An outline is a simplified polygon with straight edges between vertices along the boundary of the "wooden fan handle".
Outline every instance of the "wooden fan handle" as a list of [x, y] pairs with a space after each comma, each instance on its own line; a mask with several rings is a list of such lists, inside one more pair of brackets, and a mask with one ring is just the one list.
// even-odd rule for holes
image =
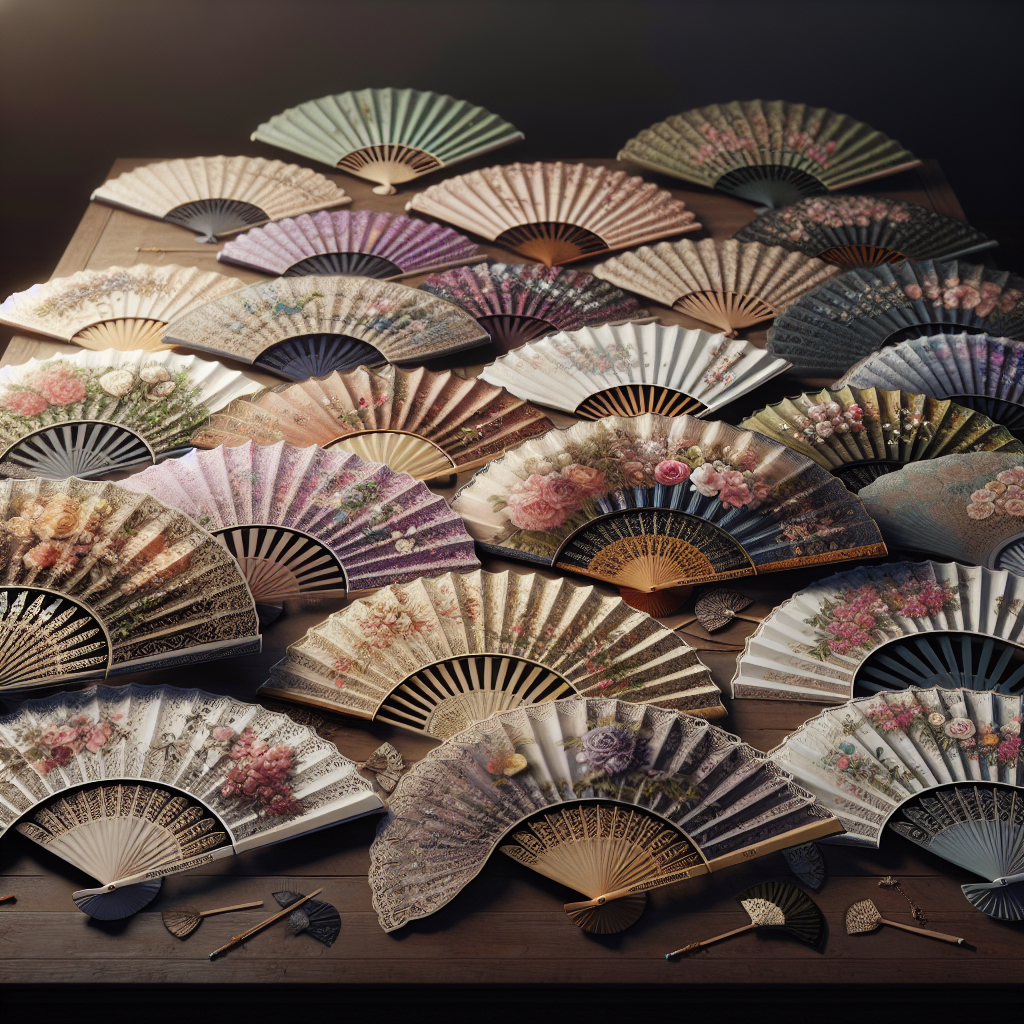
[[744, 926], [711, 938], [691, 943], [677, 950], [665, 955], [666, 959], [685, 956], [702, 948], [742, 933], [757, 927], [756, 923], [752, 922]]
[[17, 901], [14, 893], [0, 896], [0, 903], [11, 901]]
[[278, 920], [323, 891], [322, 887], [291, 904], [269, 918], [258, 924], [241, 935], [234, 937], [227, 943], [210, 954], [208, 959], [212, 960], [216, 958]]
[[202, 911], [198, 916], [203, 917], [233, 911], [263, 906], [264, 901], [259, 901]]
[[902, 930], [958, 945], [965, 945], [967, 941], [963, 938], [954, 936], [939, 932], [907, 925], [882, 918], [879, 918], [881, 924], [897, 928]]

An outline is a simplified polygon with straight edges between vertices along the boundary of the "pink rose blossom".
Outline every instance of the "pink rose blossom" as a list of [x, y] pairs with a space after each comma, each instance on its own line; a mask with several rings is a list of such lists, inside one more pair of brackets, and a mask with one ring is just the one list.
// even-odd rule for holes
[[23, 555], [23, 563], [31, 568], [40, 569], [48, 568], [54, 565], [60, 556], [60, 549], [51, 543], [45, 542], [36, 545]]
[[836, 766], [839, 770], [843, 770], [847, 769], [850, 765], [850, 758], [844, 755], [837, 760]]
[[542, 498], [554, 507], [560, 509], [573, 510], [578, 507], [583, 497], [580, 487], [572, 481], [559, 474], [552, 474], [547, 476], [530, 478], [539, 480], [538, 486]]
[[39, 415], [47, 409], [49, 404], [43, 396], [31, 391], [9, 391], [0, 398], [0, 405], [6, 410], [17, 415], [28, 417], [33, 417]]
[[37, 372], [25, 381], [41, 394], [51, 405], [66, 406], [82, 400], [86, 397], [86, 389], [82, 382], [71, 372], [65, 368], [57, 366]]
[[222, 742], [231, 741], [235, 736], [234, 730], [229, 727], [223, 726], [215, 728], [212, 732], [212, 737], [216, 740]]
[[86, 748], [91, 752], [96, 753], [102, 748], [110, 737], [112, 732], [112, 726], [106, 722], [100, 722], [90, 730], [86, 743]]
[[990, 502], [983, 503], [979, 502], [973, 502], [967, 506], [967, 514], [970, 518], [978, 520], [985, 519], [991, 516], [995, 510], [994, 504]]
[[692, 472], [689, 480], [701, 495], [708, 497], [714, 497], [725, 484], [722, 474], [718, 473], [710, 463], [705, 463]]
[[605, 474], [598, 470], [578, 464], [572, 464], [563, 468], [561, 472], [562, 476], [577, 486], [585, 496], [603, 492], [606, 488]]
[[685, 482], [691, 473], [690, 467], [685, 463], [673, 460], [664, 460], [655, 467], [654, 476], [657, 483], [668, 486], [679, 484]]
[[544, 497], [543, 488], [544, 478], [532, 474], [527, 480], [515, 486], [508, 496], [507, 510], [511, 523], [519, 529], [530, 530], [549, 530], [561, 526], [567, 518], [566, 510], [552, 504]]
[[946, 735], [953, 739], [961, 740], [965, 740], [969, 739], [975, 735], [977, 730], [974, 724], [969, 718], [951, 718], [944, 726], [943, 729]]

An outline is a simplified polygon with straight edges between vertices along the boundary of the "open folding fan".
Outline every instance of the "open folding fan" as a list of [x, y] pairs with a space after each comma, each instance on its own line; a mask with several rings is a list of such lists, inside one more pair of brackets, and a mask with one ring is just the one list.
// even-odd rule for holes
[[837, 272], [835, 268], [819, 260], [775, 246], [705, 239], [697, 243], [684, 239], [673, 243], [664, 242], [616, 257], [594, 267], [595, 275], [721, 329], [731, 336], [739, 329], [751, 327], [780, 314], [789, 303]]
[[537, 575], [477, 572], [461, 574], [449, 573], [400, 586], [391, 586], [330, 616], [290, 647], [259, 692], [386, 723], [445, 739], [496, 712], [576, 694], [617, 695], [714, 718], [726, 714], [710, 674], [679, 636], [617, 598], [603, 597], [592, 588]]
[[0, 323], [28, 330], [94, 350], [160, 350], [167, 323], [205, 303], [243, 287], [242, 280], [190, 267], [138, 265], [81, 271], [65, 278], [57, 278], [11, 295], [0, 306]]
[[917, 204], [874, 196], [811, 196], [783, 209], [762, 213], [733, 236], [740, 241], [777, 245], [793, 251], [799, 251], [845, 268], [853, 266], [873, 266], [908, 258], [917, 260], [961, 257], [994, 247], [998, 244], [959, 219], [935, 212]]
[[383, 802], [335, 746], [285, 716], [232, 698], [169, 686], [100, 687], [24, 702], [16, 713], [0, 718], [0, 835], [13, 828], [103, 884], [73, 893], [74, 902], [88, 915], [105, 920], [128, 917], [149, 903], [159, 891], [163, 877], [380, 810]]
[[474, 171], [443, 181], [414, 196], [405, 207], [460, 227], [550, 267], [698, 229], [702, 227], [683, 202], [655, 185], [608, 168], [578, 164], [536, 162], [532, 164], [518, 163]]
[[805, 457], [757, 433], [685, 416], [672, 418], [650, 414], [632, 419], [612, 417], [577, 424], [524, 443], [478, 472], [457, 494], [452, 504], [484, 551], [579, 573], [619, 586], [631, 604], [662, 615], [682, 600], [658, 591], [788, 568], [885, 554], [877, 529], [857, 499], [839, 481]]
[[784, 206], [804, 197], [851, 186], [918, 166], [922, 162], [889, 137], [841, 113], [786, 101], [748, 100], [696, 108], [671, 117], [648, 128], [626, 143], [617, 158], [769, 206]]
[[450, 228], [398, 214], [368, 211], [321, 211], [271, 223], [251, 230], [226, 243], [217, 256], [218, 261], [236, 264], [276, 276], [351, 275], [390, 280], [478, 261], [483, 256], [476, 244]]
[[390, 366], [381, 373], [362, 367], [356, 371], [285, 385], [248, 400], [235, 401], [193, 434], [192, 443], [199, 447], [234, 446], [250, 440], [265, 444], [283, 440], [300, 447], [311, 444], [351, 451], [363, 458], [422, 479], [431, 479], [479, 466], [522, 441], [553, 428], [551, 421], [532, 405], [485, 381], [456, 376], [451, 370], [435, 374], [422, 368], [406, 371]]
[[704, 874], [838, 831], [838, 823], [758, 752], [734, 736], [692, 716], [645, 704], [577, 697], [501, 712], [449, 739], [421, 759], [399, 782], [371, 851], [370, 886], [381, 926], [388, 932], [440, 910], [474, 878], [497, 847], [517, 861], [584, 894], [588, 900], [565, 905], [567, 915], [584, 930], [601, 933], [621, 931], [641, 916], [648, 890]]
[[742, 422], [741, 427], [755, 430], [790, 446], [836, 474], [854, 492], [878, 478], [909, 463], [963, 452], [996, 451], [1024, 454], [1024, 446], [1005, 427], [993, 422], [988, 416], [950, 401], [898, 390], [846, 388], [801, 394], [760, 410]]
[[1024, 279], [976, 264], [955, 262], [907, 261], [872, 268], [849, 270], [793, 302], [769, 331], [767, 347], [773, 355], [787, 359], [804, 374], [838, 375], [875, 350], [907, 340], [942, 334], [983, 333], [1024, 341]]
[[272, 445], [248, 444], [194, 452], [150, 468], [123, 481], [126, 488], [150, 494], [188, 514], [216, 537], [238, 561], [256, 599], [264, 603], [299, 597], [344, 596], [347, 592], [368, 590], [418, 577], [429, 571], [471, 569], [480, 565], [461, 520], [419, 480], [345, 452], [330, 453], [316, 446], [296, 449], [282, 441]]
[[238, 232], [257, 224], [350, 203], [352, 198], [323, 175], [298, 165], [260, 158], [215, 156], [173, 160], [144, 165], [107, 181], [92, 193], [92, 199], [179, 225], [197, 233], [196, 241], [214, 242], [217, 237]]
[[382, 196], [396, 193], [395, 184], [402, 184], [439, 169], [524, 139], [523, 132], [486, 109], [446, 95], [420, 90], [387, 88], [359, 90], [321, 97], [284, 111], [259, 126], [251, 136], [252, 140], [268, 143], [380, 184], [372, 190]]
[[802, 590], [770, 613], [746, 642], [732, 681], [732, 696], [840, 704], [856, 694], [930, 686], [989, 690], [1018, 695], [1024, 691], [1024, 579], [1005, 571], [925, 561], [921, 563], [901, 562], [861, 567], [828, 577]]
[[260, 644], [254, 603], [237, 565], [214, 538], [177, 510], [112, 483], [71, 480], [0, 480], [0, 691], [204, 661], [226, 655], [259, 651]]
[[418, 289], [363, 277], [321, 276], [283, 279], [252, 285], [205, 305], [176, 320], [168, 329], [164, 342], [202, 350], [246, 362], [291, 381], [326, 375], [334, 370], [353, 370], [361, 365], [380, 366], [387, 362], [421, 362], [487, 343], [488, 336], [472, 317], [459, 308]]
[[0, 368], [0, 475], [24, 477], [89, 477], [155, 461], [156, 457], [190, 446], [190, 435], [210, 414], [244, 393], [258, 391], [258, 384], [216, 362], [164, 352], [106, 350], [102, 352], [84, 352]]

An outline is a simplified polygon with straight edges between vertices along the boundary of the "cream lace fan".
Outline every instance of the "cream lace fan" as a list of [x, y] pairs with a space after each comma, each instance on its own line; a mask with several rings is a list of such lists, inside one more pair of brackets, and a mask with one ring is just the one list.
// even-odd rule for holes
[[564, 907], [571, 920], [585, 930], [600, 933], [620, 931], [636, 921], [644, 909], [646, 892], [839, 831], [838, 823], [754, 749], [701, 719], [650, 705], [576, 697], [499, 713], [440, 744], [409, 770], [399, 782], [371, 851], [370, 886], [381, 926], [388, 932], [433, 913], [452, 900], [480, 871], [496, 847], [519, 862], [584, 894], [589, 899]]
[[617, 695], [714, 718], [726, 714], [710, 674], [679, 636], [617, 598], [603, 597], [592, 588], [538, 576], [476, 571], [462, 574], [449, 573], [389, 588], [335, 613], [292, 646], [258, 693], [322, 707], [445, 739], [496, 712], [576, 694]]
[[298, 165], [260, 158], [215, 156], [173, 160], [145, 165], [107, 181], [92, 193], [92, 199], [179, 225], [197, 233], [196, 241], [213, 242], [220, 236], [232, 234], [258, 224], [350, 203], [352, 198], [323, 175]]
[[474, 171], [443, 181], [414, 196], [405, 209], [423, 213], [462, 228], [550, 267], [701, 228], [685, 204], [657, 186], [625, 173], [598, 166], [539, 162], [531, 164], [518, 163]]
[[159, 891], [163, 877], [380, 810], [383, 804], [353, 764], [331, 744], [286, 716], [227, 697], [172, 686], [101, 687], [24, 702], [18, 712], [0, 719], [0, 837], [11, 827], [72, 865], [94, 876], [102, 886], [73, 893], [74, 902], [88, 915], [104, 920], [128, 917], [149, 903]]
[[109, 267], [102, 271], [85, 270], [64, 278], [57, 278], [11, 295], [0, 306], [0, 323], [42, 334], [92, 350], [160, 350], [167, 323], [205, 303], [243, 287], [242, 280], [190, 267], [137, 264], [130, 267]]

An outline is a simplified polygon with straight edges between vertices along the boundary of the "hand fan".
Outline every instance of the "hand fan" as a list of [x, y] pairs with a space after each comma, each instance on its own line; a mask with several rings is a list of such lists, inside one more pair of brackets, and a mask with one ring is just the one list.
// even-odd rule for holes
[[236, 233], [254, 225], [350, 203], [352, 198], [323, 175], [298, 165], [244, 156], [230, 157], [219, 156], [172, 160], [145, 165], [107, 181], [90, 195], [92, 199], [179, 225], [196, 233], [196, 242], [214, 242], [220, 236]]
[[388, 362], [418, 362], [458, 352], [488, 342], [488, 335], [461, 309], [424, 292], [400, 284], [359, 277], [327, 276], [291, 279], [284, 278], [249, 286], [199, 308], [170, 325], [164, 341], [236, 359], [292, 381], [368, 366], [381, 366]]
[[167, 323], [205, 303], [243, 287], [243, 281], [189, 267], [137, 264], [130, 267], [110, 267], [102, 271], [88, 270], [33, 286], [25, 291], [12, 294], [0, 306], [0, 324], [28, 330], [94, 350], [160, 350]]
[[557, 267], [546, 267], [535, 264], [481, 264], [468, 268], [462, 268], [431, 276], [419, 287], [466, 310], [487, 331], [498, 350], [506, 352], [547, 334], [615, 321], [646, 317], [647, 313], [636, 300], [590, 274]]
[[521, 863], [590, 897], [586, 902], [566, 905], [567, 916], [585, 930], [601, 933], [625, 929], [641, 915], [647, 890], [704, 874], [838, 831], [838, 823], [755, 749], [699, 718], [646, 704], [577, 697], [501, 712], [434, 747], [401, 778], [371, 850], [370, 886], [381, 926], [388, 932], [441, 909], [476, 876], [496, 847]]
[[612, 417], [577, 424], [526, 442], [482, 469], [456, 495], [453, 505], [482, 549], [495, 554], [578, 573], [621, 587], [630, 603], [647, 610], [660, 591], [795, 567], [885, 554], [878, 532], [856, 497], [812, 461], [756, 433], [686, 416], [671, 418], [650, 414], [632, 419]]
[[267, 390], [253, 399], [235, 401], [193, 434], [192, 443], [198, 447], [235, 446], [250, 440], [265, 444], [283, 440], [298, 447], [313, 444], [352, 452], [369, 461], [384, 463], [397, 472], [406, 472], [420, 479], [432, 479], [479, 466], [519, 443], [553, 428], [553, 424], [539, 409], [484, 381], [460, 377], [449, 371], [434, 374], [422, 368], [407, 371], [388, 366], [381, 374], [362, 366], [357, 370]]
[[865, 900], [852, 905], [846, 912], [845, 921], [847, 933], [852, 935], [872, 932], [885, 925], [909, 932], [963, 946], [967, 940], [962, 938], [889, 920], [882, 918], [873, 901]]
[[152, 900], [166, 876], [382, 809], [382, 802], [337, 748], [287, 717], [232, 698], [168, 686], [101, 687], [24, 702], [18, 712], [0, 719], [0, 836], [11, 827], [104, 884], [72, 894], [76, 904], [89, 915], [106, 921], [132, 915]]
[[656, 323], [625, 323], [550, 335], [503, 356], [482, 371], [481, 379], [500, 385], [519, 396], [590, 420], [607, 415], [634, 416], [649, 412], [665, 415], [702, 414], [721, 408], [784, 371], [789, 366], [746, 341]]
[[833, 263], [845, 269], [854, 266], [874, 266], [908, 258], [914, 260], [952, 259], [995, 247], [998, 243], [956, 218], [937, 213], [917, 204], [874, 196], [833, 195], [808, 197], [790, 206], [760, 214], [734, 236], [739, 241], [776, 245]]
[[904, 341], [939, 334], [984, 333], [1024, 340], [1024, 279], [976, 264], [903, 261], [895, 264], [847, 271], [793, 302], [769, 331], [767, 349], [774, 355], [788, 360], [805, 375], [838, 375], [877, 349]]
[[274, 145], [379, 184], [372, 190], [379, 195], [395, 194], [395, 186], [442, 168], [524, 139], [523, 133], [506, 121], [479, 106], [441, 94], [420, 90], [387, 88], [358, 90], [327, 96], [288, 109], [257, 128], [250, 139]]
[[711, 324], [733, 337], [738, 329], [748, 328], [778, 315], [795, 299], [837, 273], [836, 268], [801, 253], [788, 252], [779, 246], [768, 247], [756, 242], [702, 240], [696, 243], [683, 239], [673, 243], [664, 242], [622, 254], [596, 266], [593, 274], [621, 287], [636, 292], [703, 322]]
[[713, 632], [721, 629], [738, 619], [758, 623], [763, 620], [753, 616], [745, 616], [740, 613], [753, 603], [751, 599], [731, 589], [719, 587], [702, 594], [695, 602], [695, 617], [706, 631]]
[[95, 476], [154, 461], [158, 457], [190, 446], [190, 434], [214, 412], [240, 395], [258, 390], [260, 385], [218, 363], [164, 352], [106, 350], [102, 352], [84, 352], [0, 368], [0, 475], [55, 478]]
[[199, 926], [202, 922], [203, 918], [224, 913], [263, 906], [263, 901], [256, 901], [247, 903], [201, 911], [190, 905], [181, 906], [172, 910], [164, 910], [161, 915], [163, 922], [168, 931], [177, 938], [184, 939], [191, 935]]
[[517, 163], [473, 171], [439, 183], [414, 196], [405, 208], [453, 224], [549, 267], [701, 228], [694, 214], [668, 192], [622, 171], [582, 164], [536, 162], [531, 164]]
[[461, 520], [421, 482], [346, 452], [330, 453], [314, 445], [300, 450], [282, 442], [262, 446], [249, 442], [242, 446], [200, 451], [154, 466], [125, 480], [123, 485], [180, 509], [210, 531], [237, 560], [257, 602], [266, 603], [294, 598], [335, 597], [412, 579], [431, 571], [472, 569], [480, 565]]
[[[291, 936], [306, 933], [329, 948], [340, 934], [341, 922], [340, 914], [332, 904], [320, 900], [308, 899], [293, 911], [286, 927], [286, 935]], [[282, 908], [291, 907], [303, 898], [302, 894], [288, 890], [273, 893], [274, 898]]]
[[496, 712], [579, 693], [618, 695], [710, 717], [725, 715], [716, 685], [691, 649], [672, 631], [616, 598], [607, 598], [563, 579], [548, 580], [536, 574], [478, 573], [447, 574], [385, 589], [330, 616], [289, 647], [285, 658], [273, 667], [259, 694], [318, 706], [445, 739]]
[[281, 919], [286, 916], [291, 920], [296, 910], [302, 905], [310, 901], [323, 891], [322, 887], [315, 890], [307, 896], [300, 896], [286, 907], [246, 931], [240, 935], [232, 937], [229, 941], [208, 955], [208, 959], [212, 961], [218, 958]]
[[111, 483], [71, 480], [0, 480], [0, 689], [13, 690], [67, 681], [191, 664], [225, 656], [259, 652], [260, 640], [254, 602], [237, 565], [214, 539], [185, 515], [152, 499]]
[[846, 388], [805, 393], [759, 410], [741, 423], [741, 427], [757, 431], [783, 443], [832, 471], [854, 493], [878, 478], [901, 468], [905, 464], [958, 453], [989, 451], [1024, 454], [1024, 445], [986, 415], [949, 401], [898, 390]]
[[402, 215], [365, 211], [324, 211], [281, 220], [251, 230], [226, 243], [217, 255], [218, 261], [236, 264], [276, 276], [351, 275], [390, 280], [478, 261], [483, 255], [475, 243], [449, 228]]
[[802, 882], [816, 892], [822, 887], [826, 878], [826, 865], [822, 854], [816, 843], [810, 842], [805, 844], [782, 851], [789, 867], [793, 874]]
[[782, 101], [749, 100], [696, 108], [661, 121], [627, 142], [617, 158], [771, 207], [793, 203], [804, 197], [851, 186], [918, 166], [922, 162], [885, 135], [841, 113]]

